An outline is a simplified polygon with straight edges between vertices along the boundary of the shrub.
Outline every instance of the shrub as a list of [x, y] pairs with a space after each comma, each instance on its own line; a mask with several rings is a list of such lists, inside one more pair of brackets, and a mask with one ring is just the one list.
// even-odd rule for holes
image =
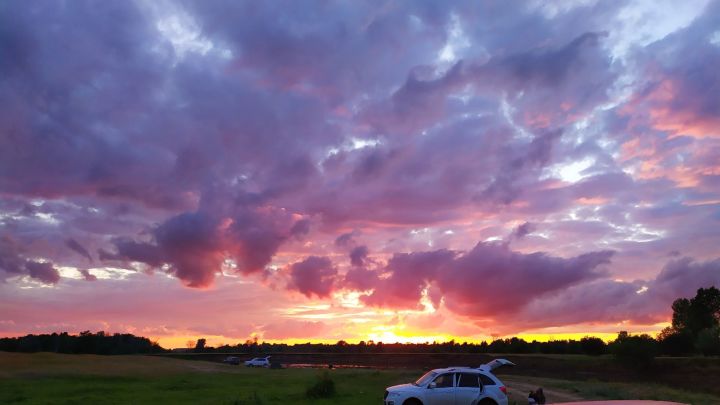
[[711, 328], [707, 328], [700, 331], [696, 340], [696, 347], [702, 354], [707, 356], [720, 354], [720, 328], [716, 327]]
[[313, 399], [318, 398], [328, 398], [334, 396], [336, 392], [335, 388], [335, 384], [328, 373], [326, 372], [321, 374], [315, 383], [306, 390], [306, 396]]
[[254, 391], [250, 396], [243, 400], [238, 398], [233, 401], [232, 400], [232, 405], [263, 405], [264, 401], [258, 396], [257, 392]]

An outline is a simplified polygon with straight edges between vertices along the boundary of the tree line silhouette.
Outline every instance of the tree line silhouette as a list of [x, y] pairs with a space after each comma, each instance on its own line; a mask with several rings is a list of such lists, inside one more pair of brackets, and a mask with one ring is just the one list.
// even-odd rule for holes
[[[354, 344], [341, 340], [334, 344], [310, 343], [292, 344], [259, 342], [257, 338], [234, 345], [206, 346], [206, 339], [199, 339], [189, 351], [199, 353], [242, 353], [253, 354], [286, 353], [450, 353], [525, 354], [535, 353], [544, 354], [579, 354], [592, 355], [613, 354], [621, 361], [640, 366], [651, 364], [656, 355], [678, 356], [695, 354], [720, 355], [720, 290], [711, 287], [699, 289], [695, 297], [678, 299], [672, 304], [673, 311], [672, 326], [665, 329], [655, 338], [646, 334], [636, 335], [620, 332], [615, 340], [607, 343], [596, 337], [587, 337], [577, 340], [528, 341], [515, 337], [478, 343], [458, 342], [454, 341], [426, 343], [390, 343], [363, 341]], [[66, 332], [10, 338], [0, 338], [0, 351], [23, 352], [39, 352], [112, 354], [129, 354], [160, 353], [169, 351], [149, 339], [128, 334], [108, 334], [104, 332], [93, 333], [86, 331], [73, 336]]]
[[76, 335], [72, 335], [67, 332], [26, 336], [11, 338], [0, 338], [0, 351], [17, 352], [49, 352], [73, 354], [99, 354], [106, 355], [129, 354], [143, 354], [158, 353], [166, 351], [161, 346], [147, 338], [128, 334], [109, 334], [102, 331], [95, 333], [84, 331]]

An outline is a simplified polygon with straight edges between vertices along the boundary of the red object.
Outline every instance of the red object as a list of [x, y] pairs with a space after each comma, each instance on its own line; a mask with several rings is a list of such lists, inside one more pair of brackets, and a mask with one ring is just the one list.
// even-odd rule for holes
[[500, 389], [506, 396], [507, 394], [507, 388], [505, 386], [501, 386]]

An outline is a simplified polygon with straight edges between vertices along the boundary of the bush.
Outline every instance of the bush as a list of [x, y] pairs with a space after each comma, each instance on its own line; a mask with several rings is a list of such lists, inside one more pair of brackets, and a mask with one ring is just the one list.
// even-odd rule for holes
[[702, 354], [707, 356], [720, 354], [720, 328], [715, 327], [713, 328], [707, 328], [700, 331], [696, 340], [696, 347]]
[[668, 328], [667, 332], [664, 330], [658, 337], [660, 346], [660, 350], [662, 354], [673, 356], [678, 356], [693, 353], [695, 349], [693, 339], [689, 333], [677, 332]]
[[258, 396], [257, 392], [254, 391], [250, 396], [243, 400], [238, 398], [233, 401], [231, 405], [263, 405], [264, 401]]
[[637, 369], [646, 369], [651, 367], [654, 363], [655, 356], [657, 355], [658, 343], [650, 336], [646, 334], [633, 336], [628, 335], [626, 332], [621, 332], [616, 340], [612, 343], [612, 352], [617, 360], [626, 367]]
[[336, 392], [335, 385], [334, 381], [330, 377], [329, 373], [325, 372], [326, 373], [321, 374], [317, 380], [314, 385], [310, 386], [306, 391], [306, 396], [311, 399], [320, 398], [328, 398], [334, 396]]

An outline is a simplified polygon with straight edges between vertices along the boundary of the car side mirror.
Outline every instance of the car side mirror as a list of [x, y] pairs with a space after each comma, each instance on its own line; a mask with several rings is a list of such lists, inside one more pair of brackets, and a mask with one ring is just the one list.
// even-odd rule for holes
[[428, 386], [429, 389], [433, 389], [437, 387], [437, 383], [435, 382], [431, 382]]

